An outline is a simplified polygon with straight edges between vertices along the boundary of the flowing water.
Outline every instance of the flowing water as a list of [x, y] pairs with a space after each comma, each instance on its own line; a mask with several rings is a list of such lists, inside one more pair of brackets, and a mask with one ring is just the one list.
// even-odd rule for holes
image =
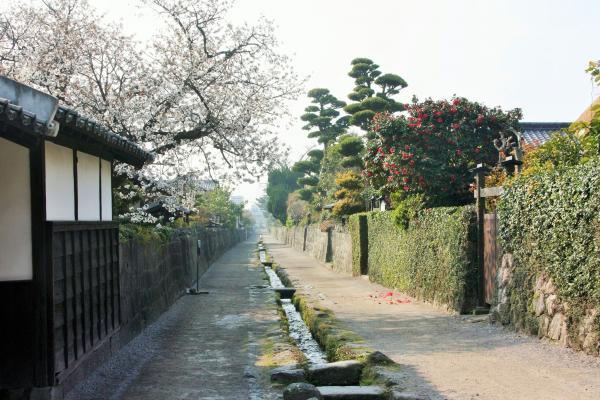
[[[296, 343], [298, 347], [304, 354], [311, 364], [320, 364], [328, 362], [326, 355], [312, 336], [308, 328], [293, 304], [290, 299], [281, 299], [282, 307], [287, 317], [289, 326], [289, 334]], [[285, 287], [276, 273], [269, 267], [265, 267], [265, 271], [269, 277], [272, 288], [283, 288]]]

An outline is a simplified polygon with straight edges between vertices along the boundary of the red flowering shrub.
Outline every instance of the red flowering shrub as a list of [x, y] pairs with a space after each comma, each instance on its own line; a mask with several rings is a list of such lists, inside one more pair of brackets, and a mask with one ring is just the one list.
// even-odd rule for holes
[[475, 102], [471, 102], [464, 98], [453, 98], [451, 102], [429, 100], [404, 105], [409, 114], [397, 117], [386, 114], [378, 114], [374, 117], [370, 129], [377, 137], [369, 141], [365, 158], [364, 175], [374, 187], [389, 193], [400, 191], [425, 194], [428, 202], [433, 205], [462, 203], [469, 197], [469, 185], [473, 178], [468, 169], [475, 167], [477, 163], [495, 164], [498, 154], [492, 143], [493, 139], [498, 137], [501, 130], [509, 135], [512, 129], [518, 129], [518, 122], [521, 117], [521, 111], [517, 109], [505, 112], [498, 108], [490, 108]]

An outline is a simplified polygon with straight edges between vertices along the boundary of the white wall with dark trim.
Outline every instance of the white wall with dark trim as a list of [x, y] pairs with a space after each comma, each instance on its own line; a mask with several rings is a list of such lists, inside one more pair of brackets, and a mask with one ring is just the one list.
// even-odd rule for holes
[[2, 138], [0, 138], [0, 269], [0, 281], [23, 280], [32, 279], [31, 203], [30, 169], [29, 160], [29, 149]]

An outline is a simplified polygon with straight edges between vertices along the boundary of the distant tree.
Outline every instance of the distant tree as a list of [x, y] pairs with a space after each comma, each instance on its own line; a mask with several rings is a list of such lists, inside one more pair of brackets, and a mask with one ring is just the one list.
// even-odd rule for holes
[[306, 200], [302, 199], [299, 192], [294, 192], [289, 195], [287, 204], [288, 214], [288, 218], [286, 222], [287, 226], [297, 225], [300, 221], [310, 213], [310, 209], [309, 204]]
[[324, 88], [316, 88], [308, 91], [308, 97], [312, 99], [312, 104], [305, 108], [305, 112], [300, 119], [308, 123], [302, 128], [311, 131], [308, 135], [309, 138], [315, 138], [326, 148], [341, 134], [345, 131], [349, 117], [343, 117], [336, 120], [340, 113], [338, 110], [345, 106], [345, 102], [339, 100], [331, 94], [329, 90]]
[[231, 201], [231, 191], [225, 188], [217, 187], [215, 189], [197, 196], [196, 203], [196, 208], [201, 219], [205, 221], [211, 218], [215, 218], [226, 227], [231, 228], [235, 228], [238, 217], [242, 218], [242, 213], [244, 208], [244, 204], [236, 204]]
[[267, 209], [272, 215], [282, 223], [285, 224], [287, 217], [287, 204], [289, 194], [300, 188], [297, 181], [303, 174], [296, 172], [285, 166], [270, 171], [268, 175], [268, 182], [266, 190], [268, 198], [266, 203]]
[[405, 80], [399, 76], [394, 74], [382, 74], [380, 67], [371, 60], [367, 58], [357, 58], [351, 61], [352, 68], [348, 75], [355, 80], [355, 88], [348, 96], [354, 103], [347, 104], [344, 109], [351, 117], [348, 124], [357, 126], [366, 131], [376, 113], [385, 112], [392, 113], [405, 110], [402, 104], [394, 100], [393, 96], [397, 95], [407, 84]]

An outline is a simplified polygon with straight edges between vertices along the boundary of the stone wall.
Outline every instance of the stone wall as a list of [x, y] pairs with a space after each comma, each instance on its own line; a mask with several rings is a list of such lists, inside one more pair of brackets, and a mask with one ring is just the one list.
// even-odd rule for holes
[[332, 246], [332, 267], [335, 271], [351, 275], [353, 274], [352, 267], [353, 269], [352, 250], [352, 239], [350, 234], [347, 230], [339, 229], [335, 229], [331, 232]]
[[313, 224], [306, 226], [297, 226], [292, 228], [282, 227], [271, 227], [271, 235], [281, 242], [289, 245], [298, 251], [303, 252], [320, 261], [328, 264], [333, 269], [338, 272], [348, 274], [352, 274], [352, 241], [350, 235], [344, 227], [337, 226], [327, 231], [323, 232], [317, 224]]
[[492, 313], [493, 320], [540, 337], [555, 341], [566, 347], [570, 347], [592, 355], [599, 355], [600, 349], [600, 336], [595, 326], [600, 318], [600, 308], [589, 308], [577, 311], [580, 315], [577, 319], [567, 317], [574, 311], [568, 302], [562, 300], [551, 278], [542, 272], [531, 281], [532, 287], [524, 283], [520, 277], [512, 254], [506, 253], [501, 256], [497, 278], [497, 293]]
[[[210, 262], [214, 260], [245, 237], [245, 231], [200, 229], [187, 229], [178, 231], [167, 242], [159, 243], [154, 241], [146, 242], [133, 239], [121, 242], [120, 251], [121, 318], [121, 344], [125, 343], [138, 334], [149, 324], [153, 322], [175, 302], [196, 280], [196, 264], [198, 264], [200, 276], [207, 270]], [[197, 240], [202, 240], [202, 250], [199, 258], [197, 252]]]

